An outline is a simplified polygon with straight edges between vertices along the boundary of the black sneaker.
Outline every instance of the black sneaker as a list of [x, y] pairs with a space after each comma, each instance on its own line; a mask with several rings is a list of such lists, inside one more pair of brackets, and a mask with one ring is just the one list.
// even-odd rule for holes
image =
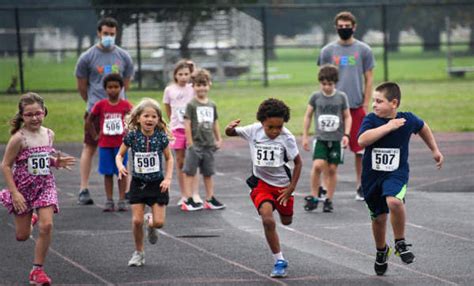
[[384, 251], [377, 251], [376, 255], [376, 259], [374, 265], [374, 269], [377, 275], [382, 276], [380, 275], [384, 275], [388, 267], [388, 259], [392, 252], [392, 250], [387, 244], [386, 247]]
[[184, 201], [181, 206], [181, 210], [186, 211], [194, 211], [201, 210], [203, 209], [203, 205], [202, 203], [198, 203], [194, 202], [193, 198], [191, 197]]
[[225, 205], [220, 202], [213, 196], [210, 200], [206, 200], [204, 203], [204, 208], [207, 209], [212, 210], [216, 210], [225, 208]]
[[81, 205], [90, 205], [94, 203], [91, 197], [90, 196], [89, 190], [86, 188], [81, 190], [78, 197], [78, 201], [77, 203]]
[[318, 192], [318, 197], [321, 198], [326, 198], [327, 190], [325, 189], [321, 186], [320, 185]]
[[405, 264], [409, 264], [415, 261], [415, 257], [413, 253], [408, 249], [409, 245], [411, 248], [412, 244], [408, 244], [404, 241], [406, 240], [401, 240], [395, 243], [395, 255], [399, 256], [401, 259]]
[[323, 207], [323, 212], [332, 212], [333, 210], [333, 205], [331, 200], [330, 199], [326, 199], [324, 202]]
[[318, 205], [319, 200], [313, 196], [311, 195], [309, 195], [304, 198], [306, 202], [304, 209], [309, 212], [310, 211], [312, 211], [316, 209]]

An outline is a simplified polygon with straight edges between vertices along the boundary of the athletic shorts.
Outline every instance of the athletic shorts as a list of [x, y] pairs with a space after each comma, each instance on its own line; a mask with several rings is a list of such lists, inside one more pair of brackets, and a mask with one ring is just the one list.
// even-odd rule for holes
[[151, 206], [155, 204], [162, 205], [168, 205], [169, 201], [169, 191], [161, 192], [160, 183], [161, 185], [162, 180], [147, 182], [135, 177], [132, 177], [130, 188], [128, 195], [130, 204], [145, 204], [151, 207]]
[[172, 130], [172, 133], [173, 139], [170, 143], [170, 148], [174, 150], [185, 150], [186, 148], [186, 142], [185, 129], [181, 128], [177, 128], [179, 129]]
[[[88, 128], [86, 128], [86, 123], [89, 113], [87, 112], [85, 112], [84, 117], [84, 136], [83, 141], [84, 143], [89, 145], [96, 146], [98, 145], [98, 140], [95, 140], [91, 134]], [[95, 121], [93, 123], [94, 127], [96, 130], [100, 130], [100, 121], [98, 117], [97, 117]]]
[[[104, 175], [118, 175], [118, 170], [115, 162], [115, 158], [120, 148], [118, 147], [100, 147], [98, 148], [99, 152], [99, 159], [98, 170], [99, 174]], [[126, 152], [123, 159], [123, 166], [127, 166], [128, 159], [128, 155]]]
[[280, 215], [285, 216], [293, 216], [294, 197], [292, 195], [289, 199], [286, 206], [281, 205], [277, 200], [278, 196], [281, 194], [278, 192], [286, 187], [277, 187], [270, 185], [259, 178], [257, 186], [251, 191], [250, 196], [254, 204], [254, 205], [258, 212], [261, 206], [265, 202], [269, 202], [273, 205], [273, 209], [276, 209]]
[[326, 161], [330, 164], [338, 165], [343, 163], [344, 155], [344, 150], [340, 141], [331, 141], [315, 140], [313, 155], [313, 160], [320, 159]]
[[192, 147], [187, 148], [185, 154], [185, 160], [183, 168], [184, 173], [189, 176], [194, 176], [197, 171], [198, 166], [202, 175], [206, 177], [209, 177], [215, 174], [214, 159], [214, 155], [215, 149], [211, 148], [197, 148], [194, 146], [190, 146]]
[[368, 207], [371, 218], [374, 219], [380, 214], [389, 213], [389, 209], [386, 201], [386, 197], [389, 196], [395, 197], [404, 202], [407, 188], [407, 181], [405, 178], [385, 176], [384, 177], [380, 177], [372, 184], [363, 184], [363, 190], [365, 201]]
[[352, 118], [352, 124], [350, 132], [350, 136], [349, 145], [351, 151], [355, 153], [363, 153], [363, 148], [358, 144], [358, 140], [357, 135], [361, 126], [363, 120], [366, 114], [363, 108], [364, 107], [358, 107], [360, 108], [350, 109], [350, 113]]

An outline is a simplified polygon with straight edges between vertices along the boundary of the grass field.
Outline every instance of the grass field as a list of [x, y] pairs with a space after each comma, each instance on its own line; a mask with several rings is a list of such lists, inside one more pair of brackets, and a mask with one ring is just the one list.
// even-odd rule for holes
[[[473, 81], [468, 81], [454, 83], [446, 82], [405, 82], [401, 83], [403, 95], [400, 110], [413, 112], [428, 122], [431, 127], [435, 132], [446, 131], [474, 131], [474, 122], [472, 113], [474, 109], [474, 95], [472, 91]], [[315, 85], [306, 84], [295, 86], [262, 88], [264, 87], [216, 87], [211, 90], [210, 96], [217, 104], [221, 131], [229, 121], [238, 118], [242, 119], [242, 124], [247, 124], [255, 121], [255, 113], [260, 102], [269, 97], [275, 97], [283, 100], [291, 107], [291, 120], [286, 126], [296, 134], [301, 134], [303, 118], [309, 96], [316, 89]], [[82, 140], [82, 117], [85, 105], [77, 93], [43, 93], [44, 97], [49, 110], [49, 114], [45, 121], [45, 125], [53, 129], [56, 133], [56, 141], [65, 142], [78, 142]], [[5, 143], [8, 139], [8, 120], [16, 113], [17, 96], [0, 96], [0, 142]], [[162, 98], [162, 92], [144, 92], [130, 91], [129, 96], [132, 103], [136, 103], [143, 97], [152, 97], [161, 102]]]
[[[389, 78], [401, 84], [403, 94], [401, 109], [412, 111], [428, 122], [434, 131], [474, 131], [474, 122], [472, 114], [474, 110], [474, 94], [472, 90], [474, 83], [474, 73], [467, 74], [465, 78], [450, 79], [446, 73], [446, 61], [443, 53], [424, 53], [417, 47], [404, 48], [398, 53], [389, 53]], [[318, 88], [315, 80], [317, 68], [315, 62], [318, 49], [278, 49], [278, 60], [269, 62], [270, 75], [285, 75], [284, 79], [272, 80], [269, 88], [261, 88], [261, 82], [247, 81], [244, 75], [241, 81], [215, 84], [211, 92], [211, 98], [217, 102], [220, 118], [221, 130], [232, 119], [241, 118], [244, 125], [254, 121], [256, 109], [263, 98], [274, 97], [282, 99], [292, 108], [292, 118], [287, 126], [296, 134], [302, 134], [302, 119], [310, 94]], [[82, 137], [82, 116], [85, 106], [76, 91], [68, 93], [41, 93], [45, 97], [50, 113], [44, 124], [57, 132], [56, 140], [66, 142], [80, 141]], [[27, 59], [25, 65], [25, 79], [28, 89], [33, 91], [37, 89], [75, 89], [74, 66], [76, 61], [75, 57], [68, 57], [60, 64], [55, 62], [53, 57], [38, 57], [33, 59]], [[6, 142], [8, 138], [8, 120], [16, 113], [17, 96], [0, 95], [0, 142]], [[15, 59], [0, 59], [0, 89], [6, 89], [10, 74], [15, 72]], [[136, 104], [144, 95], [162, 101], [162, 90], [154, 92], [137, 91], [132, 88], [129, 94], [130, 100]], [[383, 80], [383, 67], [381, 49], [374, 49], [377, 62], [375, 73], [375, 85]], [[454, 62], [457, 65], [467, 65], [474, 66], [474, 57], [461, 52]]]

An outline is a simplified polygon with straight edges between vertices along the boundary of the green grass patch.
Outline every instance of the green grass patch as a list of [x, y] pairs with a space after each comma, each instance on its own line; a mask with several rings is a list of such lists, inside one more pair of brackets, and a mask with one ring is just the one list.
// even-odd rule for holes
[[[474, 131], [474, 120], [472, 120], [472, 112], [474, 108], [474, 98], [471, 81], [458, 81], [456, 82], [401, 82], [402, 98], [401, 111], [412, 111], [426, 121], [435, 132], [448, 131]], [[254, 122], [257, 108], [261, 101], [272, 96], [284, 100], [291, 108], [291, 121], [286, 125], [294, 134], [298, 135], [302, 134], [303, 117], [309, 97], [318, 88], [316, 84], [309, 84], [263, 88], [258, 86], [254, 87], [225, 86], [216, 84], [210, 93], [210, 98], [217, 102], [220, 126], [222, 131], [227, 123], [233, 119], [240, 118], [243, 125]], [[56, 132], [56, 142], [81, 142], [83, 134], [83, 115], [85, 108], [85, 104], [77, 93], [42, 93], [50, 113], [43, 124]], [[18, 96], [5, 96], [0, 96], [0, 142], [5, 143], [9, 137], [9, 128], [8, 121], [16, 113]], [[162, 91], [146, 92], [130, 91], [129, 95], [131, 103], [136, 103], [143, 97], [150, 97], [162, 102]]]

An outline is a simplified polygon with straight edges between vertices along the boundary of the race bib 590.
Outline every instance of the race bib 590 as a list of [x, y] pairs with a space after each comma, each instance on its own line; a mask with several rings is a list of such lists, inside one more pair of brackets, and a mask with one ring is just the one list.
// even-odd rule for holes
[[134, 169], [136, 173], [143, 174], [153, 173], [158, 172], [160, 171], [160, 167], [158, 153], [156, 152], [136, 152], [134, 155]]

